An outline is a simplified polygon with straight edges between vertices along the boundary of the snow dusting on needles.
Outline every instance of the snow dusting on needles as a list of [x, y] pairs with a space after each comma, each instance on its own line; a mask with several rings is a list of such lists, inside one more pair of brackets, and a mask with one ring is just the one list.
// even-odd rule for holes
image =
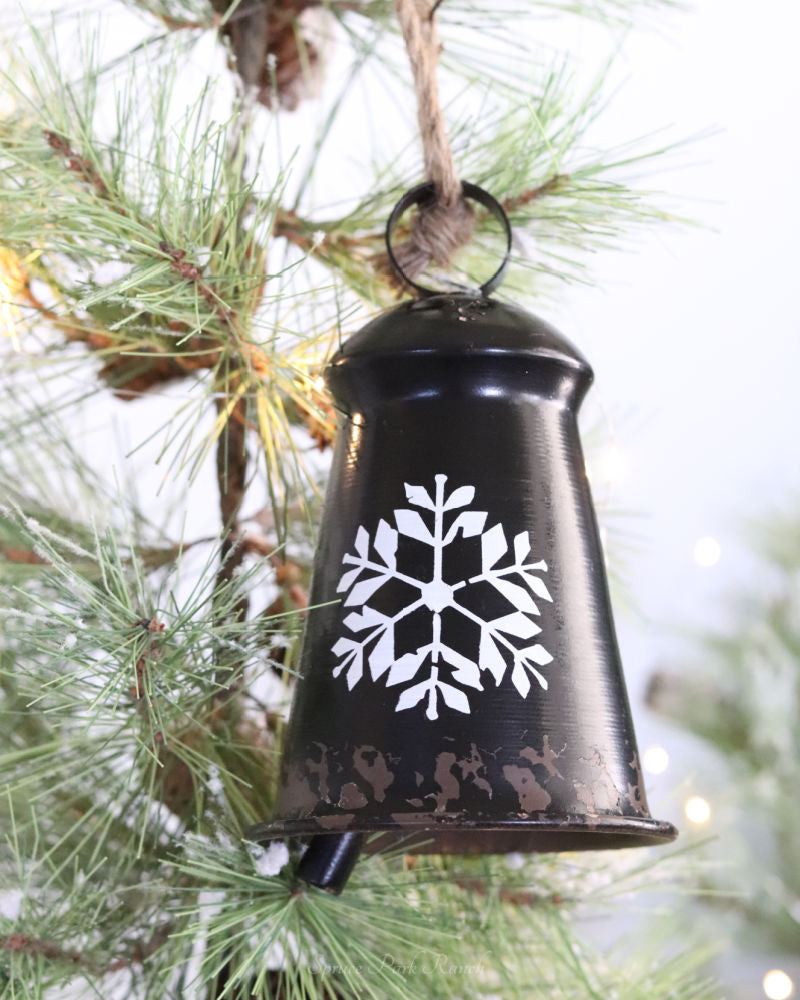
[[276, 877], [289, 861], [289, 853], [287, 845], [281, 841], [274, 841], [266, 848], [254, 843], [248, 844], [248, 849], [253, 860], [254, 867], [258, 874], [265, 877]]

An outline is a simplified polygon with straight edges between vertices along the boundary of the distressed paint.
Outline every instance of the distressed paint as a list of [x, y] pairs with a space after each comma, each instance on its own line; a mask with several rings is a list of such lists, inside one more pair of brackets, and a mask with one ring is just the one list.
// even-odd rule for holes
[[546, 733], [543, 737], [543, 748], [541, 752], [537, 752], [530, 747], [526, 747], [520, 752], [520, 756], [528, 760], [533, 764], [542, 764], [550, 775], [561, 778], [562, 776], [555, 763], [559, 756], [550, 746], [549, 737]]
[[439, 790], [435, 795], [436, 806], [435, 810], [437, 813], [446, 812], [451, 801], [458, 801], [460, 797], [460, 784], [452, 769], [456, 762], [456, 755], [451, 752], [444, 752], [437, 755], [434, 773], [434, 780]]
[[492, 786], [486, 776], [486, 767], [475, 743], [471, 743], [469, 756], [459, 759], [457, 763], [464, 781], [470, 779], [473, 786], [486, 792], [490, 800], [493, 792]]
[[341, 794], [338, 803], [339, 809], [350, 810], [362, 808], [368, 804], [368, 799], [354, 782], [347, 782], [342, 787]]
[[537, 781], [531, 768], [514, 765], [504, 765], [503, 770], [504, 777], [514, 789], [518, 796], [519, 806], [520, 811], [524, 813], [543, 812], [552, 800], [550, 795]]
[[394, 774], [390, 771], [385, 756], [375, 748], [370, 746], [356, 748], [353, 753], [353, 766], [356, 772], [364, 778], [372, 789], [372, 798], [378, 802], [383, 802], [386, 796], [386, 792], [394, 780]]

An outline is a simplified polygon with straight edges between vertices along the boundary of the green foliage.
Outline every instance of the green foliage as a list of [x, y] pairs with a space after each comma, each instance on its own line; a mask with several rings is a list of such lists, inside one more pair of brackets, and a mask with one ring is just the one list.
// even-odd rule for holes
[[646, 996], [648, 989], [664, 996], [715, 997], [710, 985], [697, 982], [695, 962], [665, 961], [656, 948], [640, 962], [629, 954], [623, 975], [611, 957], [576, 944], [567, 914], [579, 896], [589, 906], [614, 893], [614, 874], [621, 877], [626, 865], [606, 867], [603, 875], [595, 863], [538, 858], [513, 871], [500, 859], [465, 860], [417, 858], [413, 865], [399, 854], [378, 857], [358, 867], [346, 893], [336, 899], [316, 890], [297, 890], [290, 871], [266, 885], [250, 871], [247, 854], [240, 848], [191, 843], [183, 869], [209, 887], [225, 887], [227, 906], [209, 903], [208, 927], [211, 961], [231, 963], [231, 990], [240, 983], [257, 996], [269, 996], [253, 970], [266, 968], [265, 956], [302, 953], [304, 942], [313, 959], [310, 967], [292, 961], [276, 978], [275, 995], [297, 998], [323, 994], [325, 988], [342, 997], [411, 998], [422, 996], [456, 996], [474, 999], [491, 996], [571, 997]]
[[[313, 170], [296, 179], [291, 158], [255, 141], [252, 110], [240, 105], [219, 122], [218, 103], [209, 83], [190, 101], [181, 100], [173, 64], [151, 67], [140, 54], [121, 75], [118, 60], [103, 69], [96, 53], [80, 73], [68, 75], [51, 54], [58, 40], [36, 33], [31, 69], [6, 80], [18, 109], [0, 122], [0, 155], [5, 168], [0, 186], [0, 223], [4, 244], [29, 263], [22, 326], [50, 327], [56, 337], [10, 362], [19, 369], [31, 364], [54, 373], [75, 367], [75, 344], [82, 344], [101, 366], [99, 375], [122, 398], [133, 399], [166, 383], [190, 381], [197, 387], [163, 428], [174, 471], [194, 476], [232, 416], [259, 429], [259, 448], [277, 518], [297, 496], [304, 505], [317, 491], [293, 427], [311, 422], [330, 440], [335, 422], [315, 381], [328, 346], [364, 308], [390, 304], [396, 295], [382, 251], [384, 219], [416, 168], [378, 164], [376, 178], [343, 216], [326, 219], [300, 208]], [[597, 86], [576, 105], [570, 76], [565, 70], [542, 74], [529, 98], [530, 80], [515, 77], [516, 89], [490, 96], [483, 78], [480, 120], [463, 112], [451, 131], [462, 175], [489, 186], [506, 206], [519, 237], [535, 245], [533, 258], [516, 255], [508, 287], [517, 297], [542, 292], [542, 280], [584, 279], [587, 254], [617, 241], [630, 226], [670, 217], [624, 180], [625, 172], [667, 149], [599, 156], [584, 145], [585, 134], [601, 105]], [[489, 218], [479, 217], [478, 238], [456, 263], [469, 280], [485, 272], [486, 256], [498, 256], [498, 237]], [[199, 413], [220, 393], [228, 400], [207, 434], [195, 439]], [[365, 40], [354, 61], [354, 75], [381, 49], [381, 32]], [[311, 147], [317, 155], [333, 128], [342, 95], [334, 101]], [[472, 86], [460, 100], [469, 109]], [[291, 208], [287, 186], [296, 188]]]
[[719, 867], [713, 882], [706, 873], [706, 886], [717, 891], [708, 896], [708, 904], [724, 910], [750, 946], [782, 953], [795, 953], [800, 945], [800, 851], [796, 834], [800, 817], [796, 794], [800, 741], [796, 723], [800, 706], [800, 524], [796, 516], [781, 514], [756, 526], [754, 532], [754, 566], [752, 586], [732, 595], [730, 615], [724, 631], [693, 636], [691, 659], [698, 668], [657, 674], [651, 681], [649, 700], [654, 707], [718, 753], [720, 767], [729, 773], [723, 786], [732, 790], [720, 806], [730, 817], [727, 851], [729, 864]]

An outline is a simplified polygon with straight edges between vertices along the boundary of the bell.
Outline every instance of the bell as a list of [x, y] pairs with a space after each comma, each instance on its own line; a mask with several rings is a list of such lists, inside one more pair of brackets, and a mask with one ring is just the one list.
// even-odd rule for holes
[[[400, 844], [407, 853], [466, 854], [567, 851], [648, 845], [673, 840], [677, 830], [649, 814], [614, 628], [602, 551], [577, 429], [577, 411], [593, 377], [588, 363], [568, 341], [542, 320], [482, 293], [432, 293], [381, 315], [347, 341], [328, 366], [326, 379], [343, 420], [334, 453], [315, 563], [298, 680], [286, 736], [275, 819], [250, 831], [250, 838], [314, 838], [300, 866], [305, 880], [339, 892], [363, 843], [367, 851]], [[500, 207], [482, 190], [465, 184], [465, 192], [495, 210]]]

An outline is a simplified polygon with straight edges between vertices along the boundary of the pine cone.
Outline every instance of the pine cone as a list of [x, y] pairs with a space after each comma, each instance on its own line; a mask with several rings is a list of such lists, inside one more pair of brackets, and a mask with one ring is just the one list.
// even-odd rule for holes
[[[295, 110], [303, 99], [315, 94], [319, 78], [319, 50], [304, 36], [299, 20], [304, 11], [317, 5], [309, 0], [244, 0], [222, 28], [220, 32], [230, 40], [234, 68], [247, 88], [257, 88], [259, 102], [271, 108], [277, 96], [278, 107], [285, 110]], [[217, 13], [224, 15], [230, 5], [226, 0], [212, 0], [212, 6]]]

